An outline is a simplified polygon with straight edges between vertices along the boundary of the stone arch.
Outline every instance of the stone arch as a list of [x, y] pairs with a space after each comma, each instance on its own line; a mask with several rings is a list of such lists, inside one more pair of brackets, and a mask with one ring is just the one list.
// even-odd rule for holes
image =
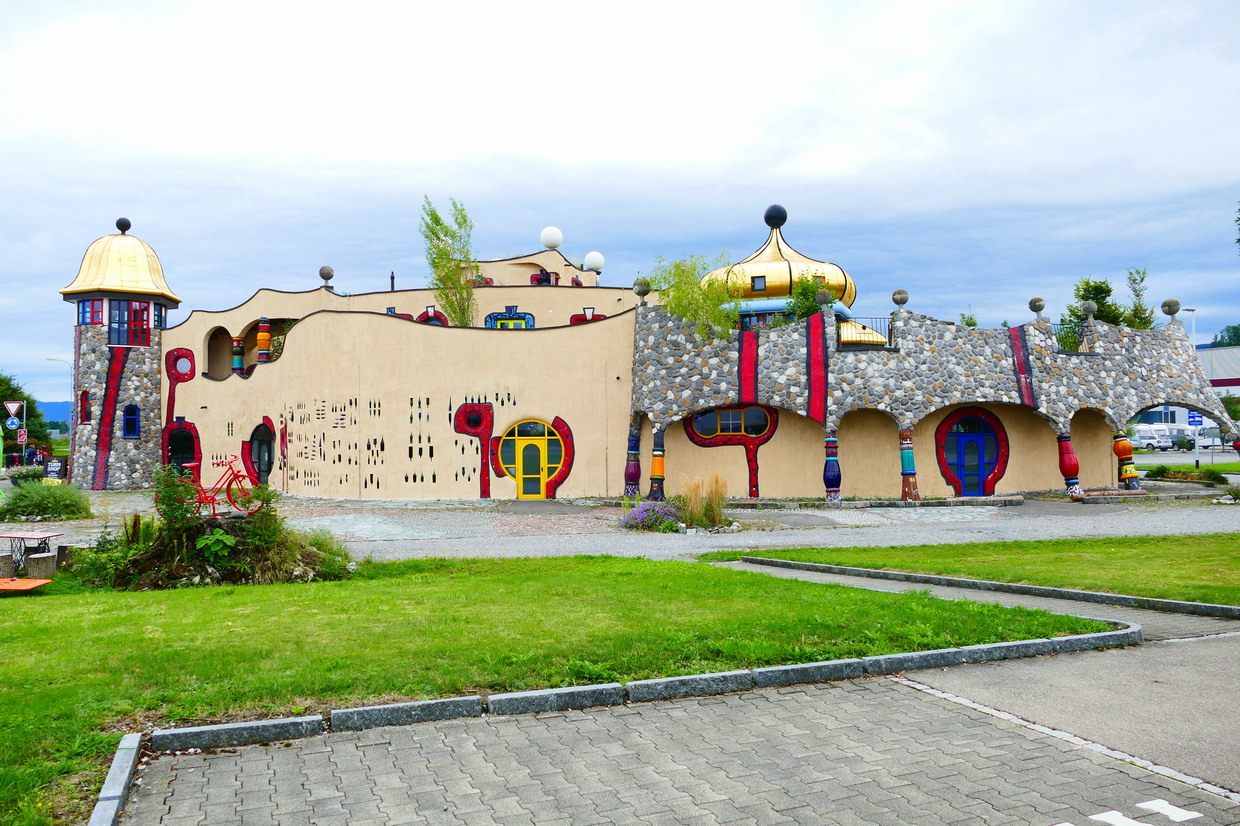
[[[1232, 439], [1240, 437], [1240, 431], [1226, 414], [1226, 410], [1217, 399], [1209, 400], [1199, 399], [1183, 400], [1172, 397], [1164, 400], [1160, 400], [1135, 410], [1129, 416], [1116, 426], [1117, 431], [1125, 429], [1128, 423], [1141, 414], [1158, 407], [1169, 406], [1183, 408], [1200, 413], [1204, 417], [1216, 422], [1221, 430], [1232, 434]], [[1177, 422], [1170, 427], [1187, 428], [1187, 422]], [[1216, 401], [1216, 404], [1210, 404], [1209, 401]]]
[[207, 356], [207, 363], [205, 373], [208, 377], [222, 380], [231, 375], [232, 361], [232, 337], [225, 328], [218, 326], [211, 329], [204, 342], [204, 351]]
[[[837, 432], [839, 465], [842, 477], [841, 495], [845, 497], [876, 498], [901, 498], [901, 467], [899, 437], [900, 423], [892, 413], [879, 408], [855, 408], [840, 416]], [[822, 457], [816, 457], [821, 465]], [[919, 458], [918, 467], [922, 466]]]

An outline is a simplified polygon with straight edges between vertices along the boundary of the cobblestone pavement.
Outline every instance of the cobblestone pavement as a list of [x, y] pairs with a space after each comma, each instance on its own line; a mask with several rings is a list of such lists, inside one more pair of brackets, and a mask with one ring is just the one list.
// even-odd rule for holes
[[1240, 824], [1240, 807], [1213, 794], [887, 679], [871, 679], [716, 697], [520, 717], [497, 716], [320, 736], [290, 743], [161, 758], [148, 767], [122, 821], [128, 824], [307, 824], [365, 826], [384, 824], [793, 824], [1031, 824], [1037, 826], [1192, 822], [1196, 824]]

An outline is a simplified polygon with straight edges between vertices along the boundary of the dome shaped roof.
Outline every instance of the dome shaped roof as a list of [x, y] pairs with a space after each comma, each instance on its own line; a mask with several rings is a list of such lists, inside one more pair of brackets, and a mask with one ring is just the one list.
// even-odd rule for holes
[[158, 296], [173, 304], [179, 304], [181, 299], [171, 292], [165, 280], [161, 264], [154, 250], [139, 238], [122, 233], [100, 237], [90, 245], [84, 255], [77, 275], [71, 284], [59, 291], [67, 297], [81, 293], [116, 292]]
[[[775, 298], [789, 296], [795, 280], [801, 278], [816, 280], [838, 301], [850, 307], [856, 298], [856, 284], [838, 265], [809, 258], [794, 250], [782, 237], [780, 227], [783, 222], [780, 215], [771, 216], [772, 208], [767, 210], [767, 223], [771, 227], [768, 239], [758, 250], [737, 264], [710, 272], [703, 279], [728, 281], [741, 287], [743, 298]], [[754, 290], [754, 277], [765, 277], [763, 290]]]

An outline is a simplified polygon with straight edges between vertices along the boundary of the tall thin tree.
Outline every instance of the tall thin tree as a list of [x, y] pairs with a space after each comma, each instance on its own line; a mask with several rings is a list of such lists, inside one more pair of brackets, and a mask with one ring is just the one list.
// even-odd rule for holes
[[451, 326], [467, 327], [473, 325], [476, 312], [474, 288], [481, 280], [481, 270], [473, 254], [471, 237], [473, 225], [464, 206], [455, 199], [451, 199], [450, 221], [445, 221], [428, 197], [424, 196], [420, 229], [425, 245], [427, 263], [431, 273], [430, 285], [434, 291], [438, 307]]

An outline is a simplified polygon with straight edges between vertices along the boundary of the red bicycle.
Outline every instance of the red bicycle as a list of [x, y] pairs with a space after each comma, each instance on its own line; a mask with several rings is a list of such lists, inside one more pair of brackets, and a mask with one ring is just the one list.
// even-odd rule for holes
[[[212, 462], [212, 466], [227, 468], [217, 482], [209, 488], [202, 486], [192, 475], [183, 479], [184, 484], [194, 486], [193, 514], [197, 515], [201, 512], [203, 505], [210, 505], [212, 517], [218, 517], [217, 507], [222, 504], [220, 495], [221, 491], [233, 509], [248, 514], [252, 514], [263, 508], [264, 504], [254, 498], [254, 488], [260, 484], [256, 478], [236, 468], [235, 463], [240, 460], [238, 456], [234, 455], [227, 460]], [[185, 463], [182, 467], [192, 472], [201, 465], [197, 462]], [[155, 506], [162, 516], [163, 512], [156, 495]]]

